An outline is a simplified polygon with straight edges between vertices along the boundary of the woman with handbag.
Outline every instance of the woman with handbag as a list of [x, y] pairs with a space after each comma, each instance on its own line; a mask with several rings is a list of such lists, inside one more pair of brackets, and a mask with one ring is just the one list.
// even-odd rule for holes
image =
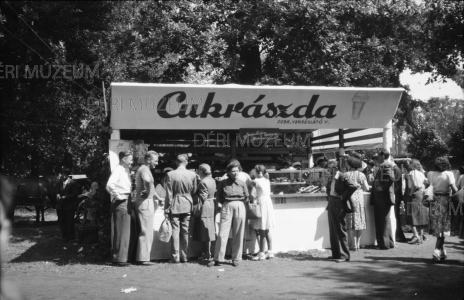
[[427, 173], [427, 177], [428, 181], [433, 188], [433, 201], [430, 207], [431, 211], [430, 216], [430, 222], [433, 233], [437, 238], [435, 249], [433, 255], [433, 260], [438, 262], [445, 260], [447, 256], [444, 246], [444, 242], [445, 236], [449, 236], [451, 224], [449, 211], [450, 193], [450, 188], [454, 194], [457, 192], [457, 188], [455, 184], [455, 179], [453, 173], [449, 171], [450, 167], [450, 163], [446, 157], [440, 157], [435, 160], [435, 171]]
[[215, 181], [212, 177], [211, 167], [207, 164], [201, 164], [198, 169], [198, 174], [200, 178], [194, 198], [193, 217], [194, 215], [193, 234], [192, 239], [195, 241], [202, 242], [203, 246], [203, 252], [199, 259], [200, 260], [211, 260], [211, 243], [216, 241], [215, 222], [215, 214], [217, 210], [217, 201], [215, 201], [214, 196], [216, 189], [216, 185]]
[[361, 168], [362, 164], [361, 160], [352, 156], [347, 159], [347, 163], [351, 171], [345, 172], [345, 176], [352, 180], [354, 182], [358, 184], [357, 190], [353, 193], [351, 197], [351, 202], [349, 202], [353, 204], [352, 210], [355, 211], [351, 213], [347, 213], [345, 219], [348, 232], [349, 239], [354, 241], [350, 250], [358, 251], [360, 247], [360, 242], [362, 231], [366, 229], [366, 219], [364, 201], [364, 196], [363, 191], [369, 191], [369, 186], [365, 174], [358, 169]]
[[407, 243], [419, 245], [422, 244], [425, 239], [424, 233], [424, 229], [429, 223], [429, 208], [423, 204], [423, 194], [427, 180], [424, 174], [423, 169], [418, 159], [412, 159], [407, 166], [409, 172], [406, 177], [406, 186], [405, 196], [407, 211], [406, 225], [412, 226], [414, 237]]
[[[270, 184], [269, 180], [264, 177], [267, 173], [266, 168], [262, 165], [256, 165], [255, 170], [258, 177], [251, 184], [256, 187], [256, 199], [261, 211], [261, 217], [256, 219], [251, 219], [251, 224], [252, 228], [259, 231], [260, 240], [259, 241], [260, 252], [252, 259], [255, 261], [264, 260], [268, 258], [273, 260], [274, 256], [272, 249], [272, 237], [271, 230], [275, 227], [273, 206], [271, 197]], [[267, 252], [265, 252], [266, 240], [267, 242]]]

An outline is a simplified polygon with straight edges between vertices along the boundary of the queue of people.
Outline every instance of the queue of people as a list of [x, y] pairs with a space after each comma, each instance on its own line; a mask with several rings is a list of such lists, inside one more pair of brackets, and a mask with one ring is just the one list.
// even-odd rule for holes
[[[464, 187], [464, 175], [460, 176], [457, 185], [453, 174], [450, 170], [448, 158], [440, 157], [435, 160], [435, 170], [426, 174], [419, 160], [413, 159], [406, 163], [406, 174], [395, 164], [389, 152], [383, 149], [374, 158], [376, 163], [368, 162], [367, 176], [362, 172], [361, 161], [356, 155], [350, 156], [346, 159], [348, 170], [339, 171], [337, 167], [338, 162], [334, 160], [328, 161], [328, 169], [332, 169], [331, 176], [327, 186], [327, 192], [329, 199], [328, 211], [331, 247], [333, 256], [328, 258], [338, 262], [349, 261], [350, 256], [349, 251], [359, 251], [362, 231], [366, 229], [363, 192], [371, 191], [370, 199], [374, 209], [374, 218], [377, 249], [382, 250], [387, 250], [395, 247], [395, 242], [406, 242], [412, 245], [420, 245], [426, 240], [425, 231], [428, 227], [437, 238], [432, 257], [434, 261], [439, 262], [447, 258], [444, 242], [445, 236], [449, 236], [451, 224], [450, 196]], [[413, 236], [407, 240], [402, 229], [399, 211], [402, 207], [406, 207], [407, 216], [406, 224], [412, 226]], [[391, 227], [390, 214], [391, 206], [394, 206], [397, 223], [397, 229], [394, 236]], [[424, 200], [424, 192], [428, 186], [433, 186], [433, 197], [428, 202]]]
[[[209, 266], [218, 266], [223, 262], [229, 244], [233, 266], [239, 266], [245, 251], [246, 242], [255, 232], [260, 250], [252, 256], [252, 260], [257, 261], [274, 258], [273, 247], [273, 232], [275, 225], [269, 178], [264, 165], [258, 165], [248, 174], [243, 171], [239, 162], [235, 159], [230, 161], [223, 177], [213, 179], [211, 167], [207, 164], [200, 165], [196, 174], [186, 168], [188, 164], [188, 156], [182, 154], [177, 157], [175, 170], [167, 170], [162, 182], [166, 193], [165, 199], [159, 196], [154, 187], [154, 180], [150, 170], [157, 166], [159, 154], [150, 150], [145, 157], [145, 162], [136, 173], [135, 191], [132, 195], [129, 171], [133, 159], [131, 151], [120, 152], [120, 163], [113, 172], [106, 187], [112, 196], [112, 249], [114, 265], [125, 266], [131, 261], [141, 265], [149, 265], [153, 236], [154, 204], [164, 204], [165, 218], [170, 221], [172, 228], [170, 263], [188, 262], [189, 225], [195, 227], [191, 230], [193, 240], [202, 243], [202, 253], [198, 260], [206, 260]], [[341, 161], [332, 160], [324, 161], [323, 167], [327, 169], [328, 179], [324, 180], [329, 202], [327, 207], [332, 255], [329, 259], [339, 262], [350, 261], [350, 251], [359, 251], [363, 232], [367, 227], [364, 199], [364, 192], [371, 192], [370, 203], [373, 207], [377, 250], [387, 250], [395, 247], [395, 241], [419, 245], [426, 239], [424, 232], [429, 225], [437, 238], [433, 259], [438, 262], [447, 259], [443, 241], [450, 229], [450, 216], [448, 210], [450, 193], [458, 190], [447, 159], [443, 157], [436, 159], [435, 170], [426, 174], [420, 162], [414, 158], [406, 164], [407, 174], [394, 163], [389, 151], [383, 150], [372, 158], [376, 161], [363, 162], [359, 155], [352, 155]], [[408, 242], [401, 227], [400, 213], [401, 207], [407, 207], [408, 216], [405, 222], [413, 228], [413, 236]], [[247, 219], [247, 207], [250, 202], [257, 202], [261, 210], [261, 217], [257, 219]], [[424, 202], [424, 191], [429, 185], [433, 186], [434, 196], [433, 209]], [[393, 235], [390, 216], [392, 205], [397, 219], [397, 230]], [[200, 202], [202, 211], [193, 218], [192, 211]], [[460, 177], [458, 187], [464, 188], [464, 176]]]
[[[122, 151], [119, 155], [120, 163], [113, 171], [106, 187], [112, 198], [111, 214], [112, 218], [112, 244], [113, 266], [127, 266], [134, 262], [139, 265], [150, 265], [150, 255], [153, 239], [154, 203], [164, 203], [165, 218], [169, 220], [172, 227], [170, 262], [174, 264], [188, 262], [189, 226], [193, 225], [192, 240], [202, 243], [202, 254], [199, 259], [208, 261], [208, 266], [219, 265], [225, 261], [226, 247], [231, 239], [232, 265], [237, 267], [242, 258], [246, 241], [245, 232], [255, 230], [260, 239], [260, 249], [253, 260], [273, 259], [271, 230], [275, 227], [272, 204], [270, 196], [270, 186], [265, 166], [259, 165], [253, 170], [257, 178], [253, 180], [241, 170], [240, 163], [236, 160], [231, 160], [226, 168], [227, 172], [219, 181], [218, 186], [212, 176], [211, 167], [207, 164], [200, 165], [196, 174], [186, 168], [188, 164], [188, 156], [183, 154], [176, 156], [177, 169], [166, 172], [163, 183], [166, 194], [163, 200], [155, 190], [153, 177], [150, 170], [157, 166], [159, 155], [153, 151], [148, 151], [145, 157], [145, 164], [140, 167], [135, 175], [135, 193], [132, 193], [129, 170], [133, 161], [132, 151]], [[261, 207], [262, 217], [258, 219], [248, 220], [246, 216], [246, 205], [251, 201], [256, 201]], [[201, 202], [201, 213], [191, 221], [193, 208]], [[219, 213], [219, 225], [215, 222]]]

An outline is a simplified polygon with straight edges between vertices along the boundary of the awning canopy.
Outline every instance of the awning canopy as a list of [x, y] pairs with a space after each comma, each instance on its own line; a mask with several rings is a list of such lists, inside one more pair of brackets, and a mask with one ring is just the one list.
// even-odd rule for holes
[[111, 128], [121, 130], [128, 129], [135, 130], [152, 129], [165, 130], [237, 130], [241, 128], [274, 128], [282, 130], [307, 130], [350, 128], [383, 128], [393, 117], [397, 109], [403, 88], [378, 88], [275, 86], [215, 85], [163, 84], [111, 83]]

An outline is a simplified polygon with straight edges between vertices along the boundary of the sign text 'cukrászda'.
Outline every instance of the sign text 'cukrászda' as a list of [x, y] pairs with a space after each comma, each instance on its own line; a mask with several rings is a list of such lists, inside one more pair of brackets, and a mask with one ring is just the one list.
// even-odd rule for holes
[[188, 112], [188, 104], [181, 104], [178, 112], [173, 112], [167, 109], [169, 101], [176, 101], [180, 103], [184, 102], [187, 96], [185, 92], [181, 91], [176, 91], [166, 95], [158, 102], [157, 111], [160, 117], [165, 118], [207, 118], [209, 114], [213, 118], [230, 118], [233, 113], [241, 114], [243, 118], [259, 118], [263, 117], [268, 118], [305, 118], [307, 119], [315, 117], [332, 119], [336, 116], [335, 111], [336, 105], [328, 105], [316, 106], [319, 96], [313, 94], [307, 105], [301, 105], [296, 107], [292, 110], [293, 104], [285, 105], [280, 104], [268, 103], [266, 109], [260, 102], [266, 95], [260, 95], [251, 105], [246, 105], [242, 102], [238, 102], [234, 104], [228, 104], [223, 110], [223, 106], [219, 103], [212, 103], [216, 93], [212, 92], [208, 93], [202, 110], [198, 112], [199, 104], [193, 104]]

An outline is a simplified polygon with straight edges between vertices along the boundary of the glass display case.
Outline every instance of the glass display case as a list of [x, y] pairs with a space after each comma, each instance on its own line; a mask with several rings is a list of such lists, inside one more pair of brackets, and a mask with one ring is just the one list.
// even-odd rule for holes
[[327, 180], [324, 169], [311, 169], [307, 170], [285, 169], [277, 171], [268, 170], [271, 189], [271, 193], [274, 195], [308, 194], [325, 192], [325, 185]]

